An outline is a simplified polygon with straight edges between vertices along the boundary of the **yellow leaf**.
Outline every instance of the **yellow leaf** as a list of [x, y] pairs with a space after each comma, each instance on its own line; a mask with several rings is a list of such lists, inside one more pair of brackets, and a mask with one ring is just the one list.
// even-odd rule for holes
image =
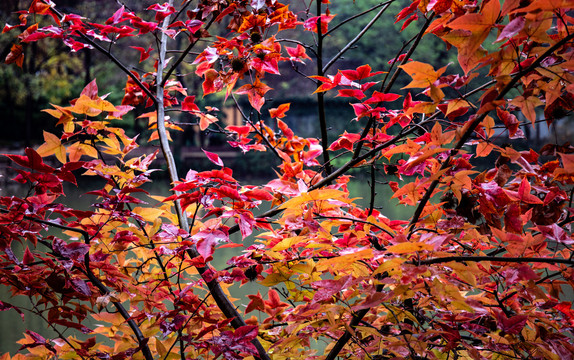
[[393, 194], [392, 198], [398, 198], [401, 204], [412, 205], [414, 206], [422, 197], [425, 190], [421, 185], [419, 179], [415, 179], [415, 181], [408, 183], [400, 188]]
[[467, 304], [466, 303], [466, 302], [458, 300], [454, 300], [450, 302], [450, 304], [454, 309], [459, 310], [465, 311], [470, 313], [474, 313], [475, 311], [475, 309]]
[[405, 71], [412, 79], [411, 83], [410, 83], [402, 89], [409, 88], [427, 88], [439, 78], [446, 69], [446, 67], [441, 68], [437, 71], [429, 64], [416, 61], [412, 61], [400, 66], [399, 67]]
[[41, 111], [46, 112], [54, 117], [58, 119], [57, 125], [63, 124], [64, 132], [73, 132], [74, 126], [73, 122], [74, 118], [69, 108], [62, 107], [52, 104], [51, 105], [56, 109], [46, 109]]
[[392, 155], [404, 153], [411, 154], [416, 152], [420, 150], [421, 149], [421, 145], [416, 143], [413, 141], [409, 139], [406, 140], [408, 141], [404, 144], [399, 145], [392, 148], [384, 152], [385, 153], [381, 154], [389, 159], [391, 159]]
[[[149, 142], [160, 139], [159, 138], [159, 134], [158, 131], [154, 131], [151, 135], [149, 139], [148, 138], [148, 142]], [[166, 133], [168, 141], [172, 141], [172, 139], [168, 130], [166, 128]]]
[[284, 273], [274, 272], [270, 274], [265, 278], [265, 279], [259, 282], [261, 285], [269, 287], [276, 285], [280, 283], [288, 281], [291, 275], [291, 273]]
[[333, 189], [318, 189], [310, 192], [304, 193], [297, 197], [293, 198], [282, 204], [280, 208], [289, 208], [296, 207], [302, 204], [313, 201], [324, 200], [338, 200], [348, 202], [346, 198], [346, 193], [342, 191]]
[[165, 358], [166, 353], [167, 355], [167, 350], [160, 339], [155, 338], [155, 347], [157, 352], [160, 357], [161, 358]]
[[453, 112], [461, 108], [468, 107], [470, 107], [470, 105], [466, 100], [460, 99], [457, 98], [449, 102], [447, 108], [446, 114], [447, 116]]
[[278, 243], [272, 248], [272, 251], [280, 251], [285, 250], [302, 241], [306, 238], [302, 236], [296, 236], [294, 237], [286, 238], [282, 240]]
[[488, 156], [495, 147], [493, 144], [486, 142], [480, 142], [477, 146], [475, 154], [478, 157], [484, 157]]
[[84, 144], [77, 142], [68, 147], [67, 150], [71, 161], [79, 161], [82, 155], [86, 155], [93, 158], [98, 158], [98, 154], [97, 149], [89, 145]]
[[178, 131], [184, 131], [184, 129], [172, 123], [170, 123], [166, 122], [165, 124], [166, 128]]
[[107, 146], [104, 151], [104, 152], [112, 155], [116, 155], [121, 154], [123, 153], [120, 147], [120, 143], [116, 137], [107, 137], [103, 139], [103, 141]]
[[478, 267], [476, 263], [469, 262], [467, 263], [450, 262], [444, 265], [451, 268], [460, 279], [473, 286], [473, 287], [477, 285], [475, 274], [481, 273], [481, 271]]
[[100, 98], [94, 100], [89, 97], [85, 95], [81, 95], [76, 101], [74, 105], [71, 109], [72, 112], [80, 114], [85, 114], [89, 116], [95, 116], [99, 115], [102, 111], [111, 112], [119, 112], [119, 110], [109, 102]]
[[472, 183], [472, 181], [469, 176], [470, 175], [477, 173], [477, 171], [469, 170], [464, 170], [457, 172], [454, 176], [454, 183], [460, 184], [464, 186], [467, 189], [472, 189], [471, 181]]
[[437, 106], [435, 103], [429, 102], [421, 102], [413, 106], [409, 107], [405, 113], [405, 115], [411, 115], [415, 113], [429, 114], [434, 112], [435, 111]]
[[58, 111], [60, 110], [52, 109], [45, 109], [41, 111], [44, 112], [45, 112], [58, 119], [62, 116], [62, 112]]
[[516, 161], [522, 157], [522, 154], [516, 150], [509, 146], [508, 146], [503, 149], [500, 150], [501, 155], [505, 156], [511, 159], [511, 161], [515, 162]]
[[311, 274], [313, 270], [315, 267], [315, 263], [312, 259], [308, 259], [306, 260], [298, 263], [292, 266], [291, 269], [296, 272], [306, 274]]
[[332, 268], [341, 269], [353, 270], [353, 264], [360, 260], [372, 257], [372, 249], [364, 249], [329, 259], [323, 259], [318, 262], [316, 266], [318, 271], [332, 270]]
[[405, 262], [405, 260], [400, 258], [396, 258], [385, 261], [381, 265], [375, 271], [373, 275], [382, 274], [386, 272], [390, 274], [388, 275], [393, 275], [397, 273], [400, 273], [401, 269], [401, 264]]
[[37, 150], [38, 154], [44, 157], [54, 154], [59, 161], [63, 164], [67, 163], [66, 156], [66, 149], [61, 143], [60, 139], [55, 135], [45, 131], [43, 132], [45, 143], [40, 146]]
[[533, 126], [536, 120], [536, 115], [535, 108], [543, 104], [539, 98], [534, 96], [530, 96], [526, 99], [522, 96], [516, 96], [510, 103], [518, 107], [519, 107], [526, 118], [531, 121]]
[[119, 312], [117, 313], [111, 313], [101, 312], [96, 314], [92, 314], [92, 316], [96, 321], [103, 322], [111, 324], [115, 326], [118, 326], [125, 322], [125, 320]]
[[403, 254], [415, 252], [423, 250], [433, 250], [434, 248], [432, 245], [424, 243], [403, 242], [395, 245], [393, 245], [387, 248], [387, 252], [398, 254]]
[[145, 113], [137, 117], [137, 119], [144, 118], [148, 118], [148, 127], [156, 123], [157, 123], [157, 112], [154, 111], [152, 112]]
[[165, 196], [153, 195], [150, 194], [149, 197], [159, 202], [163, 202], [166, 197]]
[[357, 326], [355, 329], [361, 333], [366, 334], [370, 336], [376, 337], [380, 335], [380, 333], [376, 328], [364, 326]]
[[152, 221], [157, 218], [164, 215], [164, 210], [158, 208], [142, 207], [135, 207], [132, 211], [136, 214], [141, 216], [143, 218], [148, 221]]
[[482, 125], [485, 129], [485, 130], [487, 137], [488, 138], [492, 137], [495, 133], [495, 128], [494, 130], [495, 123], [494, 119], [490, 116], [487, 115], [483, 121], [482, 120]]
[[440, 103], [444, 97], [445, 95], [441, 89], [432, 84], [430, 86], [430, 96], [433, 101], [433, 103]]
[[63, 131], [66, 133], [73, 133], [75, 128], [75, 125], [73, 121], [66, 121], [68, 122], [63, 122]]

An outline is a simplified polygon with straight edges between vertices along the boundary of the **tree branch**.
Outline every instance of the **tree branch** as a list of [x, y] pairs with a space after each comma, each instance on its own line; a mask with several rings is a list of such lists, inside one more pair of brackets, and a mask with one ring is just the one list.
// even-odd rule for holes
[[[399, 141], [405, 136], [413, 132], [417, 127], [412, 127], [406, 130], [404, 128], [398, 135], [384, 143], [374, 148], [362, 155], [351, 159], [340, 168], [316, 183], [316, 184], [309, 187], [308, 191], [312, 191], [324, 187], [343, 174], [351, 168], [384, 148], [394, 144]], [[277, 206], [256, 217], [259, 219], [274, 216], [284, 211], [280, 206]], [[235, 225], [228, 230], [229, 234], [239, 231], [239, 225]]]
[[[318, 112], [321, 135], [321, 143], [323, 154], [323, 164], [326, 174], [329, 175], [332, 171], [332, 166], [330, 162], [330, 155], [328, 150], [329, 146], [329, 142], [327, 128], [327, 123], [325, 111], [325, 101], [323, 92], [317, 92]], [[321, 19], [322, 11], [322, 1], [316, 0], [316, 15], [318, 16], [317, 25], [317, 49], [316, 53], [317, 69], [317, 76], [324, 76], [323, 63], [323, 40], [325, 35], [322, 34], [322, 17]], [[320, 87], [318, 83], [316, 87]]]
[[[165, 117], [164, 98], [163, 94], [165, 82], [163, 78], [163, 68], [165, 63], [165, 59], [167, 43], [167, 36], [163, 31], [160, 40], [157, 77], [156, 81], [157, 85], [156, 91], [157, 129], [160, 141], [161, 148], [167, 163], [169, 175], [172, 183], [179, 180], [177, 169], [167, 136], [165, 124]], [[231, 323], [234, 328], [238, 328], [246, 325], [246, 323], [223, 291], [218, 282], [217, 278], [211, 279], [207, 277], [208, 265], [196, 268], [204, 280], [219, 308], [228, 319], [232, 319]], [[174, 200], [177, 218], [179, 222], [180, 228], [187, 231], [189, 227], [186, 215], [182, 209], [179, 200]], [[264, 348], [258, 340], [254, 339], [251, 343], [257, 348], [260, 359], [270, 360]], [[195, 247], [187, 250], [187, 253], [190, 258], [195, 258], [201, 256]], [[163, 28], [166, 28], [169, 23], [170, 15], [163, 20]], [[169, 5], [172, 5], [173, 0], [169, 0]], [[174, 193], [179, 196], [179, 191]]]
[[417, 265], [427, 265], [451, 262], [480, 262], [484, 261], [495, 262], [518, 263], [538, 263], [561, 264], [574, 265], [574, 260], [570, 259], [550, 258], [515, 257], [478, 256], [453, 256], [451, 257], [442, 257], [423, 260], [414, 260], [409, 262], [410, 264]]
[[[419, 32], [414, 42], [409, 49], [407, 53], [400, 64], [403, 65], [408, 62], [409, 58], [413, 54], [421, 40], [433, 17], [432, 15], [425, 23]], [[353, 153], [353, 158], [358, 157], [361, 151], [364, 144], [364, 139], [367, 135], [374, 124], [375, 120], [373, 117], [370, 117], [368, 122], [362, 132], [360, 138], [361, 139], [358, 143]], [[382, 93], [388, 93], [398, 77], [398, 76], [402, 70], [399, 66], [394, 72], [388, 84], [382, 89]], [[379, 106], [379, 102], [373, 107]]]
[[[322, 68], [322, 72], [325, 73], [341, 56], [353, 46], [356, 42], [360, 40], [363, 35], [369, 30], [384, 13], [388, 8], [392, 2], [387, 2], [383, 7], [359, 33], [348, 43]], [[317, 2], [320, 3], [320, 1]]]
[[349, 18], [345, 19], [335, 26], [327, 31], [325, 34], [325, 37], [329, 35], [340, 27], [355, 19], [367, 14], [377, 9], [382, 6], [389, 5], [395, 1], [396, 0], [390, 0], [388, 1], [382, 2], [362, 12], [349, 17]]
[[[156, 100], [152, 92], [146, 87], [143, 84], [126, 66], [109, 51], [105, 49], [98, 44], [94, 41], [88, 36], [83, 33], [78, 31], [79, 35], [88, 43], [110, 59], [113, 63], [117, 66], [132, 79], [145, 94], [156, 104]], [[61, 19], [65, 16], [62, 13], [53, 7], [50, 9], [55, 12]]]
[[[201, 38], [197, 38], [195, 41], [191, 42], [188, 46], [170, 68], [166, 73], [165, 77], [162, 83], [162, 87], [163, 85], [164, 87], [166, 82], [172, 74], [183, 61], [200, 39]], [[205, 27], [206, 31], [209, 28], [215, 19], [215, 17], [213, 17], [210, 21]]]

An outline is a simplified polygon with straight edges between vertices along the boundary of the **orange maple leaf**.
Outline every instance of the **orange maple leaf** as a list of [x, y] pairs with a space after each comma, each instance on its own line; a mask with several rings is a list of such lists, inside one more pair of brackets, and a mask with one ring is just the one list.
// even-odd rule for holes
[[264, 95], [268, 92], [271, 88], [266, 85], [257, 78], [253, 84], [248, 84], [244, 85], [235, 91], [236, 94], [247, 94], [249, 99], [250, 104], [259, 112], [265, 101]]
[[516, 96], [510, 103], [520, 108], [525, 117], [534, 125], [536, 119], [536, 115], [535, 108], [544, 104], [542, 102], [538, 97], [533, 96], [529, 96], [527, 99], [522, 96]]
[[59, 161], [63, 164], [67, 163], [66, 154], [66, 148], [62, 144], [59, 138], [55, 135], [45, 131], [43, 133], [45, 143], [40, 146], [37, 150], [38, 154], [39, 154], [43, 157], [48, 156], [54, 154]]
[[569, 154], [559, 153], [562, 161], [562, 167], [554, 169], [554, 176], [557, 180], [564, 181], [574, 181], [574, 154]]
[[270, 116], [273, 118], [280, 118], [278, 119], [285, 117], [285, 113], [289, 110], [290, 107], [290, 103], [283, 103], [285, 104], [281, 104], [278, 108], [275, 108], [269, 109]]
[[446, 69], [446, 66], [436, 71], [434, 70], [433, 66], [429, 64], [416, 61], [412, 61], [400, 66], [413, 80], [406, 86], [402, 89], [411, 88], [427, 88], [432, 84], [443, 74]]
[[13, 44], [11, 48], [11, 52], [6, 56], [5, 63], [8, 64], [17, 63], [15, 64], [22, 68], [24, 57], [23, 48], [21, 45]]
[[446, 25], [453, 30], [443, 38], [457, 48], [459, 53], [458, 56], [459, 63], [466, 74], [478, 64], [478, 60], [484, 55], [484, 51], [481, 46], [488, 36], [491, 30], [496, 24], [500, 14], [500, 1], [490, 1], [483, 4], [482, 12], [476, 13], [466, 14], [455, 19]]

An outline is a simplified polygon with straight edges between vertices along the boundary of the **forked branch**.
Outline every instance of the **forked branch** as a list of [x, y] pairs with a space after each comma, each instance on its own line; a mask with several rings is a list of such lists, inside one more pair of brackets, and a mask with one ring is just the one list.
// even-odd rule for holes
[[[168, 139], [165, 123], [164, 86], [166, 82], [163, 78], [163, 71], [167, 49], [167, 35], [162, 31], [160, 42], [157, 77], [156, 81], [157, 85], [156, 90], [157, 129], [162, 151], [166, 160], [169, 174], [172, 183], [179, 180], [177, 169]], [[196, 268], [206, 283], [217, 305], [227, 318], [232, 320], [231, 323], [234, 328], [238, 328], [246, 325], [246, 323], [223, 291], [216, 278], [214, 279], [207, 277], [208, 266]], [[189, 229], [187, 218], [177, 198], [174, 202], [179, 223], [180, 228], [185, 230]], [[260, 342], [255, 338], [252, 342], [258, 352], [261, 359], [270, 359]], [[190, 258], [198, 258], [200, 255], [196, 248], [192, 247], [186, 251]], [[166, 28], [169, 23], [170, 15], [163, 20], [163, 27]], [[172, 6], [173, 0], [170, 0], [168, 5]]]

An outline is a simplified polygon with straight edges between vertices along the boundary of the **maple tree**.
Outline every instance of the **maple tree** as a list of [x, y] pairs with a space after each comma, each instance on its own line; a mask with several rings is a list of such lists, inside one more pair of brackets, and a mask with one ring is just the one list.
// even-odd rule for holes
[[[7, 299], [0, 301], [0, 309], [40, 317], [59, 334], [52, 339], [26, 330], [18, 355], [3, 354], [2, 359], [194, 359], [198, 358], [317, 359], [353, 358], [362, 359], [573, 359], [574, 314], [570, 298], [574, 283], [573, 220], [574, 148], [568, 144], [548, 144], [539, 149], [521, 148], [522, 129], [542, 121], [549, 125], [571, 112], [574, 102], [574, 21], [571, 0], [481, 1], [450, 0], [408, 1], [394, 17], [403, 28], [418, 27], [417, 35], [401, 49], [390, 49], [387, 69], [373, 69], [367, 64], [349, 69], [336, 67], [339, 61], [395, 2], [390, 0], [349, 18], [338, 20], [325, 0], [294, 14], [289, 4], [269, 0], [227, 1], [204, 0], [157, 3], [136, 10], [122, 5], [103, 23], [95, 23], [48, 0], [33, 0], [3, 32], [21, 31], [4, 62], [21, 66], [27, 45], [48, 38], [61, 41], [73, 51], [99, 51], [126, 77], [124, 98], [120, 105], [108, 101], [92, 80], [70, 104], [55, 104], [45, 111], [56, 119], [62, 133], [44, 132], [44, 143], [21, 154], [6, 154], [18, 175], [13, 180], [27, 187], [26, 195], [0, 197], [0, 282], [14, 294], [28, 297], [33, 305], [28, 314]], [[269, 151], [278, 159], [277, 177], [261, 185], [241, 184], [216, 153], [203, 150], [214, 168], [179, 175], [168, 139], [185, 125], [165, 111], [192, 115], [201, 131], [220, 131], [240, 153]], [[272, 90], [266, 79], [304, 68], [314, 73], [304, 78], [315, 84], [320, 138], [301, 138], [287, 125], [292, 103], [265, 108]], [[159, 151], [134, 157], [139, 141], [111, 123], [137, 108], [144, 109], [152, 135], [146, 141], [159, 141], [172, 186], [170, 194], [150, 194], [142, 187], [152, 177]], [[331, 96], [347, 98], [361, 131], [332, 134], [325, 107]], [[65, 184], [77, 185], [77, 176], [101, 178], [104, 184], [86, 192], [96, 200], [92, 210], [73, 209], [62, 202]], [[436, 37], [457, 54], [460, 71], [450, 64], [428, 65], [417, 48], [428, 37]], [[323, 56], [329, 39], [359, 16], [373, 16], [363, 29], [331, 58]], [[203, 105], [217, 92], [240, 109], [244, 125], [223, 126], [216, 106]], [[376, 183], [390, 188], [400, 205], [410, 210], [410, 220], [389, 219], [379, 208], [389, 200], [377, 195]], [[368, 206], [359, 206], [348, 190], [351, 169], [361, 169], [369, 178]], [[253, 280], [270, 289], [249, 294], [246, 305], [233, 298], [234, 283], [248, 287]], [[211, 263], [226, 246], [238, 248], [225, 269], [215, 268]], [[180, 83], [182, 76], [202, 79], [202, 93], [191, 94]], [[133, 49], [133, 66], [113, 55], [115, 46]], [[134, 37], [149, 38], [149, 47], [131, 46]], [[402, 73], [411, 80], [400, 89], [396, 81]], [[184, 38], [184, 49], [170, 50], [178, 38]], [[194, 66], [188, 75], [179, 71], [185, 62]], [[247, 99], [249, 108], [238, 101], [241, 96]], [[242, 241], [229, 239], [236, 232]]]

